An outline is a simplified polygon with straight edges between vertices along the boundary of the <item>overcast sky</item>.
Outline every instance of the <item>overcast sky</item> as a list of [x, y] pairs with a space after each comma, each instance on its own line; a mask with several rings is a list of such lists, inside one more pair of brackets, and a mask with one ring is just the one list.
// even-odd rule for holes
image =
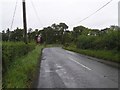
[[[114, 0], [108, 5], [98, 12], [89, 18], [82, 22], [80, 22], [80, 21], [94, 12], [105, 4], [111, 0], [26, 0], [27, 20], [27, 24], [28, 28], [33, 28], [33, 29], [37, 28], [41, 28], [52, 25], [54, 23], [58, 23], [62, 22], [66, 23], [69, 27], [70, 31], [74, 26], [82, 25], [88, 27], [88, 28], [101, 29], [108, 27], [111, 25], [118, 25], [118, 1], [120, 1], [120, 0]], [[0, 21], [0, 31], [1, 31], [10, 27], [12, 20], [14, 10], [15, 6], [16, 0], [0, 0]], [[18, 2], [15, 16], [13, 25], [13, 29], [14, 29], [17, 27], [23, 28], [22, 14], [22, 0], [18, 0]], [[37, 17], [34, 9], [32, 5], [32, 3], [33, 3], [39, 16], [39, 18]]]

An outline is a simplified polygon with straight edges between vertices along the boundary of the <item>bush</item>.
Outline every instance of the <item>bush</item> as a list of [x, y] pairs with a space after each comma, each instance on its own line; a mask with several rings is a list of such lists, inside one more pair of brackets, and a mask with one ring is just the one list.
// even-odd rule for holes
[[77, 48], [85, 49], [94, 48], [93, 41], [95, 40], [95, 36], [89, 36], [81, 35], [80, 37], [79, 35], [77, 46]]
[[120, 35], [120, 31], [112, 31], [110, 32], [105, 36], [106, 42], [105, 41], [107, 49], [111, 50], [116, 49], [114, 50], [118, 50], [120, 46], [119, 41], [120, 43], [120, 37], [119, 39]]
[[27, 54], [29, 52], [35, 48], [35, 44], [31, 43], [27, 44], [27, 45], [22, 42], [3, 42], [2, 45], [2, 58], [3, 68], [3, 72], [5, 72], [9, 67], [12, 62], [17, 58]]
[[103, 49], [108, 50], [115, 50], [119, 51], [120, 49], [120, 42], [119, 44], [120, 40], [120, 37], [119, 39], [120, 33], [120, 31], [109, 31], [109, 32], [103, 35], [99, 36], [90, 36], [80, 35], [77, 41], [77, 48], [82, 49], [96, 49], [96, 50], [100, 49], [105, 50]]
[[37, 47], [26, 55], [22, 57], [18, 58], [13, 62], [9, 68], [9, 69], [5, 74], [3, 77], [3, 90], [5, 89], [6, 90], [8, 88], [32, 88], [33, 82], [34, 81], [36, 76], [36, 72], [37, 72], [39, 68], [40, 60], [39, 60], [41, 56], [42, 52], [43, 45], [42, 47], [42, 45], [40, 46], [35, 46]]

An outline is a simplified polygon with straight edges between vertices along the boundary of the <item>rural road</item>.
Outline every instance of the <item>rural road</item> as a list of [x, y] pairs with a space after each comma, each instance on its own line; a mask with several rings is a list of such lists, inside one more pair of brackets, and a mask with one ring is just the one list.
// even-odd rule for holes
[[69, 51], [63, 49], [58, 47], [55, 47], [51, 48], [46, 48], [43, 50], [40, 73], [38, 83], [37, 88], [118, 88], [118, 69], [105, 64], [99, 62], [94, 60], [92, 60], [82, 55]]

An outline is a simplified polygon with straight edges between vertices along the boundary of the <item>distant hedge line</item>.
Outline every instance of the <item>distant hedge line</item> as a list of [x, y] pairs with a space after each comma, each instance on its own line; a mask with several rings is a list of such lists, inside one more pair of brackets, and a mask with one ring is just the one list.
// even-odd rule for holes
[[35, 48], [35, 44], [33, 43], [31, 43], [27, 44], [27, 45], [22, 42], [3, 42], [2, 45], [2, 61], [3, 69], [3, 73], [7, 70], [12, 62], [14, 62], [15, 59], [25, 55], [29, 52], [33, 50]]
[[112, 31], [106, 34], [104, 34], [100, 36], [90, 36], [80, 35], [78, 39], [77, 46], [77, 48], [82, 49], [93, 49], [97, 50], [100, 49], [105, 50], [103, 49], [108, 50], [114, 50], [119, 51], [120, 49], [120, 42], [119, 44], [120, 40], [120, 31]]

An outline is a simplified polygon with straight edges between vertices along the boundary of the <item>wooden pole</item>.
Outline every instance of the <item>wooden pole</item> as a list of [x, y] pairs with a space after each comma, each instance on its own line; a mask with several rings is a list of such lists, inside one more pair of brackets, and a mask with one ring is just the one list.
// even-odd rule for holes
[[26, 5], [25, 0], [23, 0], [22, 4], [23, 6], [23, 20], [24, 32], [24, 41], [26, 45], [27, 43], [27, 28], [26, 15]]

